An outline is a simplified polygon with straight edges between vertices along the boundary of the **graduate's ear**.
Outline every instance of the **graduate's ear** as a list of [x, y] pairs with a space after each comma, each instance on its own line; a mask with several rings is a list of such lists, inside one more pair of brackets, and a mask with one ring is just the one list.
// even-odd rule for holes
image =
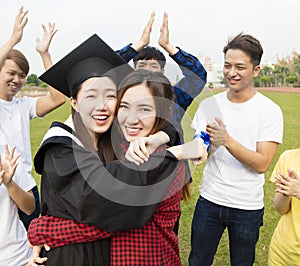
[[72, 97], [70, 97], [70, 103], [73, 108], [77, 113], [78, 111], [78, 104], [77, 100]]

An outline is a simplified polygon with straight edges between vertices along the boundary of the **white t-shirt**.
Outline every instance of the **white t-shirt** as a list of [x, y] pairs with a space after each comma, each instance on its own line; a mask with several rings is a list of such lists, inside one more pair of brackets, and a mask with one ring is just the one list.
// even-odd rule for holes
[[[11, 101], [7, 101], [0, 99], [0, 154], [4, 155], [4, 144], [8, 144], [9, 148], [16, 146], [16, 153], [21, 153], [21, 157], [19, 159], [19, 164], [13, 179], [20, 187], [26, 191], [31, 190], [36, 184], [31, 174], [32, 168], [32, 162], [30, 140], [30, 119], [37, 117], [36, 112], [36, 104], [37, 98], [25, 97], [15, 98]], [[3, 184], [0, 187], [0, 222], [1, 226], [0, 235], [0, 265], [9, 265], [13, 266], [26, 265], [31, 254], [31, 251], [27, 243], [27, 234], [22, 222], [19, 219], [17, 206], [11, 199], [6, 188]]]
[[0, 99], [0, 144], [8, 144], [10, 148], [16, 145], [16, 152], [21, 154], [21, 158], [18, 160], [22, 163], [25, 170], [31, 176], [32, 168], [32, 161], [30, 141], [30, 119], [37, 117], [36, 112], [36, 104], [37, 98], [28, 97], [24, 96], [26, 97], [15, 98], [11, 101], [7, 101]]
[[[283, 131], [283, 116], [280, 107], [268, 98], [258, 92], [253, 97], [247, 101], [242, 103], [234, 103], [228, 100], [227, 91], [215, 95], [202, 101], [195, 115], [191, 126], [199, 133], [206, 130], [206, 123], [215, 123], [215, 117], [220, 118], [226, 126], [228, 134], [245, 147], [255, 152], [257, 142], [271, 142], [282, 143]], [[249, 168], [241, 163], [230, 154], [224, 146], [220, 146], [208, 159], [204, 169], [204, 174], [201, 186], [200, 193], [203, 197], [210, 201], [223, 206], [247, 210], [256, 210], [264, 207], [263, 196], [264, 174], [259, 174]]]
[[[19, 218], [17, 205], [14, 202], [10, 197], [8, 191], [3, 183], [0, 187], [0, 200], [1, 204], [0, 211], [0, 222], [1, 226], [0, 235], [0, 265], [11, 266], [21, 266], [27, 264], [30, 258], [31, 254], [31, 250], [28, 245], [27, 238], [27, 233], [25, 228], [22, 222]], [[31, 175], [26, 174], [24, 169], [21, 163], [19, 163], [14, 176], [13, 179], [24, 191], [30, 191], [36, 184], [34, 180]], [[1, 145], [0, 150], [2, 157], [4, 154], [3, 149], [4, 151], [3, 145]]]

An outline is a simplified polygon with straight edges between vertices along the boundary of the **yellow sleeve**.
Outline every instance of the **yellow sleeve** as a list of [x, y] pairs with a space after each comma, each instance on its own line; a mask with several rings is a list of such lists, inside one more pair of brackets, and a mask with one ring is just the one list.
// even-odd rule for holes
[[269, 180], [272, 182], [274, 182], [275, 178], [275, 176], [278, 176], [279, 174], [279, 172], [281, 172], [285, 174], [287, 174], [287, 169], [286, 160], [287, 150], [280, 155], [280, 156], [274, 168]]

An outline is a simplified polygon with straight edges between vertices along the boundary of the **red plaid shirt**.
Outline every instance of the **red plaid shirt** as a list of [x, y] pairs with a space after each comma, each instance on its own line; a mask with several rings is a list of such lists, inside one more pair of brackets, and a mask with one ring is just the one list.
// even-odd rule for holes
[[32, 245], [47, 244], [53, 248], [70, 244], [87, 242], [91, 242], [101, 238], [111, 237], [111, 244], [110, 259], [111, 265], [173, 265], [171, 266], [181, 265], [179, 254], [178, 239], [173, 230], [175, 224], [180, 214], [180, 203], [182, 195], [181, 189], [177, 189], [183, 187], [185, 180], [184, 164], [180, 162], [177, 171], [177, 176], [167, 192], [166, 199], [159, 204], [151, 220], [141, 228], [128, 230], [123, 232], [109, 233], [87, 224], [81, 224], [76, 221], [63, 219], [50, 216], [42, 216], [32, 221], [28, 231], [28, 237], [29, 241]]

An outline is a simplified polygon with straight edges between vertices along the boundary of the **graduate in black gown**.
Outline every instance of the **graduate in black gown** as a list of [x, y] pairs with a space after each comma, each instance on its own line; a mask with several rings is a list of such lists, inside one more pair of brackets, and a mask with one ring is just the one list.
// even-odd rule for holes
[[[153, 214], [156, 204], [151, 205], [147, 208], [123, 205], [114, 201], [115, 195], [119, 194], [118, 190], [122, 190], [122, 183], [110, 184], [111, 176], [97, 155], [99, 139], [102, 134], [107, 132], [113, 122], [116, 98], [116, 84], [132, 69], [119, 58], [98, 36], [94, 35], [74, 50], [40, 77], [43, 81], [47, 79], [47, 83], [60, 90], [78, 104], [77, 109], [78, 113], [73, 109], [74, 123], [79, 132], [74, 132], [73, 128], [61, 123], [54, 122], [47, 134], [35, 158], [35, 167], [38, 173], [42, 174], [41, 188], [42, 202], [42, 215], [51, 215], [66, 218], [75, 219], [81, 222], [86, 222], [107, 230], [122, 230], [142, 226]], [[89, 243], [72, 245], [50, 251], [47, 255], [48, 259], [48, 265], [109, 265], [109, 239]], [[81, 102], [94, 110], [90, 117], [92, 121], [90, 127], [85, 131], [78, 114], [81, 110]], [[117, 171], [111, 175], [122, 178], [124, 173], [123, 168], [119, 168], [120, 162], [116, 161], [111, 168]], [[133, 182], [145, 183], [145, 176], [140, 175], [136, 178], [131, 175]], [[101, 209], [90, 208], [96, 200], [101, 205]], [[79, 96], [79, 92], [90, 86], [88, 93]], [[115, 187], [115, 191], [110, 191], [106, 186]], [[96, 95], [98, 88], [102, 89], [100, 95]], [[101, 103], [100, 98], [105, 100], [105, 104]], [[176, 167], [176, 160], [173, 165], [170, 169]], [[96, 99], [100, 103], [95, 103]]]

